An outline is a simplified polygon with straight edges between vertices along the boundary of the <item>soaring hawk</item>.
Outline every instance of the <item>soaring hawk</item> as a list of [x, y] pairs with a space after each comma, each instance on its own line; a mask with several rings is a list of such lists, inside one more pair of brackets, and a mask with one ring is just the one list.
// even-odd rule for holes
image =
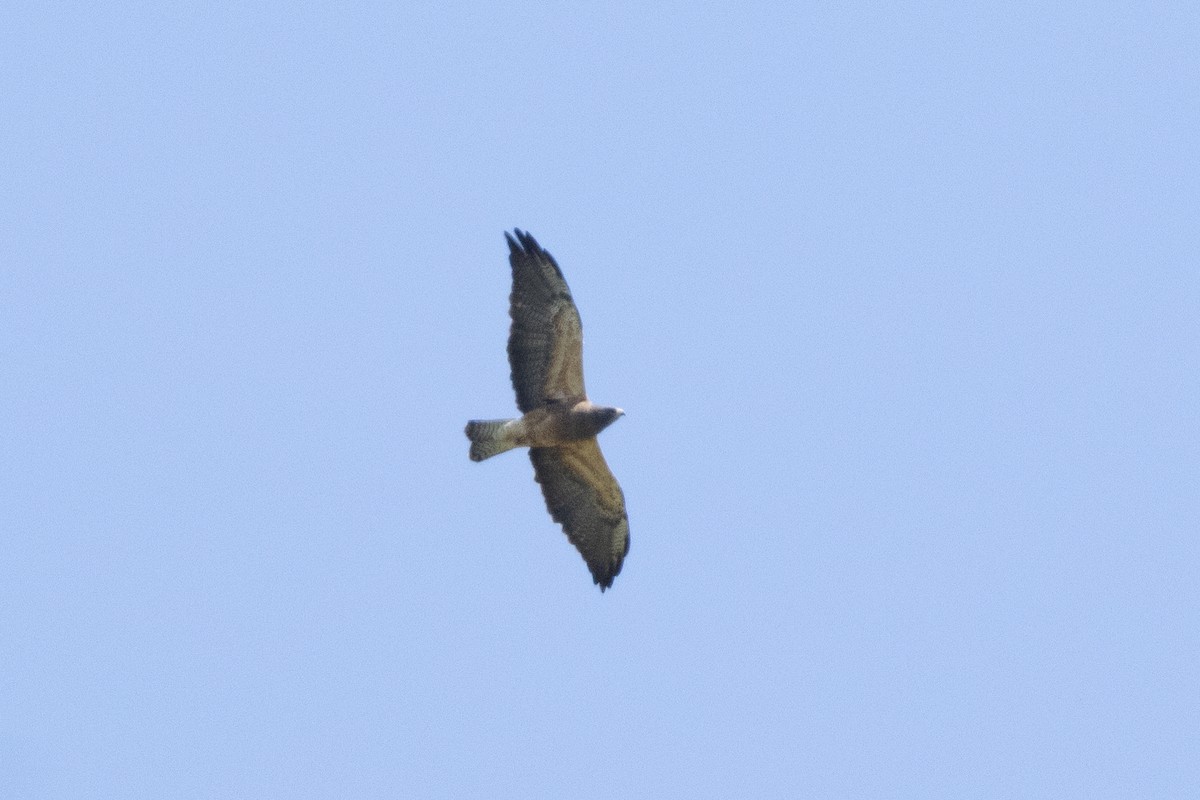
[[469, 421], [464, 432], [471, 441], [470, 458], [477, 462], [517, 447], [527, 447], [551, 517], [562, 526], [571, 543], [579, 550], [601, 592], [610, 587], [621, 569], [630, 539], [623, 492], [604, 460], [596, 436], [625, 413], [619, 408], [591, 404], [585, 393], [582, 360], [582, 332], [580, 316], [558, 264], [530, 235], [516, 228], [514, 237], [506, 233], [513, 279], [510, 301], [511, 328], [507, 348], [520, 419]]

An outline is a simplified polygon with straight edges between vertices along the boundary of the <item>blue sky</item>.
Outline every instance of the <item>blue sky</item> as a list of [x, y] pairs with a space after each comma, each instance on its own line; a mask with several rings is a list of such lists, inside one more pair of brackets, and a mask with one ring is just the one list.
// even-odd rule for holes
[[[728, 4], [17, 4], [3, 12], [0, 222], [0, 795], [13, 798], [768, 797], [846, 798], [1183, 797], [1197, 795], [1200, 426], [1199, 15], [1191, 4]], [[515, 411], [505, 356], [509, 280], [503, 229], [528, 228], [561, 263], [583, 314], [589, 393], [628, 412], [601, 440], [628, 499], [633, 548], [612, 590], [602, 596], [546, 510], [522, 453], [471, 464], [462, 424]]]

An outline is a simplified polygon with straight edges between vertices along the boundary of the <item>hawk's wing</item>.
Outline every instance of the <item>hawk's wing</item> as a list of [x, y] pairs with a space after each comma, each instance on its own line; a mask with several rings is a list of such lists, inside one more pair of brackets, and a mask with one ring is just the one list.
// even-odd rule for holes
[[629, 531], [623, 492], [605, 462], [596, 439], [592, 438], [562, 446], [530, 449], [530, 456], [549, 511], [553, 519], [561, 524], [570, 541], [580, 551], [595, 581], [604, 591], [619, 573], [630, 542]]
[[523, 414], [552, 400], [572, 402], [586, 399], [582, 365], [582, 333], [580, 317], [562, 273], [552, 257], [538, 245], [532, 236], [519, 230], [514, 231], [516, 239], [507, 233], [513, 279], [510, 301], [511, 326], [508, 347], [512, 381], [516, 394], [518, 407]]

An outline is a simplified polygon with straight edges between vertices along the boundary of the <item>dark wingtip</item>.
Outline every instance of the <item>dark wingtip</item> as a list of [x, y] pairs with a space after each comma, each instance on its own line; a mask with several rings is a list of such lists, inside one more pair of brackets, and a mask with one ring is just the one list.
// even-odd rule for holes
[[[602, 593], [611, 588], [616, 577], [620, 574], [623, 563], [623, 557], [622, 561], [612, 566], [610, 571], [605, 574], [593, 574], [594, 583], [598, 585]], [[626, 554], [628, 551], [628, 543], [626, 546]]]
[[562, 271], [551, 254], [539, 245], [536, 239], [529, 233], [518, 228], [514, 228], [515, 239], [506, 231], [505, 236], [510, 248], [510, 263], [516, 264], [514, 257], [523, 256], [545, 261], [549, 263], [559, 277], [563, 277]]
[[506, 230], [505, 235], [506, 239], [513, 253], [523, 253], [529, 255], [533, 255], [537, 253], [542, 249], [531, 234], [518, 228], [514, 228], [515, 240]]

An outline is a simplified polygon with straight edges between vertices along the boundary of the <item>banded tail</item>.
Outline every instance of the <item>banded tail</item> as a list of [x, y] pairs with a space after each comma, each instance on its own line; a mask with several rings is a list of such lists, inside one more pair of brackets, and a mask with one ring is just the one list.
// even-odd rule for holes
[[471, 460], [478, 462], [507, 451], [517, 446], [506, 434], [505, 427], [514, 420], [502, 419], [500, 420], [473, 420], [468, 423], [465, 429], [465, 434], [472, 442], [469, 454]]

